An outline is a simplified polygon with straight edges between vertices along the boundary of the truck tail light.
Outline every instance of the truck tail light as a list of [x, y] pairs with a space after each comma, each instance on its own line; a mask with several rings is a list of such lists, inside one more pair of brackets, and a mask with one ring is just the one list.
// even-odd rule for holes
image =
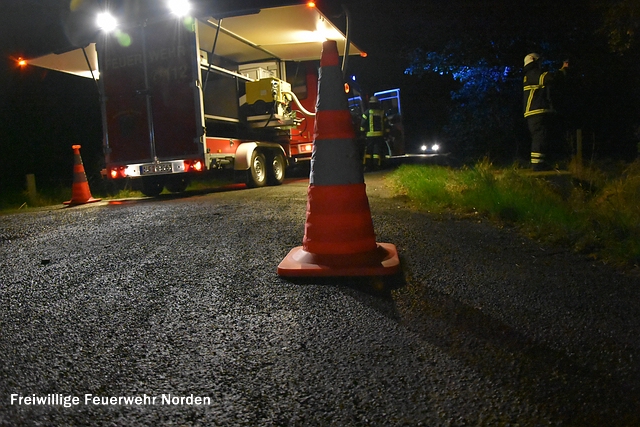
[[187, 172], [201, 172], [204, 168], [203, 162], [200, 160], [185, 160], [184, 163], [184, 171]]
[[125, 178], [127, 175], [125, 169], [125, 167], [121, 166], [120, 167], [116, 167], [109, 169], [109, 176], [113, 179], [121, 178]]

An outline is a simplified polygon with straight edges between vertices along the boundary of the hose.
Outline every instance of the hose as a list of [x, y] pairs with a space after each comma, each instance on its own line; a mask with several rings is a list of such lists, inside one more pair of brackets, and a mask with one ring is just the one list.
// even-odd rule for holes
[[302, 112], [303, 114], [307, 116], [314, 117], [316, 114], [305, 109], [301, 104], [295, 93], [286, 91], [281, 92], [286, 95], [291, 95], [291, 96], [293, 100]]

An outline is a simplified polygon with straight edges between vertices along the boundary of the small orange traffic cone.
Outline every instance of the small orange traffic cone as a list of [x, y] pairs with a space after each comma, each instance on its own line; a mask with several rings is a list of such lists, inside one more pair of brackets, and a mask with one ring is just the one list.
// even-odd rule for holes
[[73, 206], [88, 203], [97, 202], [102, 199], [94, 199], [91, 195], [86, 176], [82, 160], [80, 154], [81, 145], [73, 145], [72, 148], [74, 151], [74, 179], [72, 187], [72, 199], [63, 203], [67, 205]]
[[305, 277], [374, 276], [395, 274], [399, 267], [399, 259], [395, 245], [387, 243], [376, 243], [361, 161], [342, 79], [336, 41], [328, 41], [323, 43], [320, 67], [314, 138], [303, 245], [292, 249], [278, 267], [278, 274], [282, 276]]

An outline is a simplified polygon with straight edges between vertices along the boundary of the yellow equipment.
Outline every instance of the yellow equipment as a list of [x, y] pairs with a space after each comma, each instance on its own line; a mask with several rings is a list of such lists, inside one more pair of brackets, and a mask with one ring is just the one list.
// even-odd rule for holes
[[289, 100], [285, 97], [284, 92], [291, 92], [291, 84], [282, 80], [275, 78], [264, 78], [256, 81], [246, 83], [246, 102], [249, 104], [253, 104], [260, 100], [269, 103], [274, 101], [283, 104], [288, 104]]

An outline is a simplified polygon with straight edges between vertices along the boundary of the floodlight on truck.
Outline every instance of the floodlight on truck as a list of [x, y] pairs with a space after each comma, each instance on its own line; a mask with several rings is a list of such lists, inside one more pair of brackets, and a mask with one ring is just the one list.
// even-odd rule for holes
[[191, 10], [191, 6], [188, 0], [169, 0], [167, 3], [169, 10], [175, 15], [179, 17], [183, 17], [188, 15]]
[[103, 31], [107, 33], [111, 32], [116, 29], [118, 24], [116, 19], [109, 11], [105, 11], [98, 14], [96, 18], [96, 23], [99, 28]]

